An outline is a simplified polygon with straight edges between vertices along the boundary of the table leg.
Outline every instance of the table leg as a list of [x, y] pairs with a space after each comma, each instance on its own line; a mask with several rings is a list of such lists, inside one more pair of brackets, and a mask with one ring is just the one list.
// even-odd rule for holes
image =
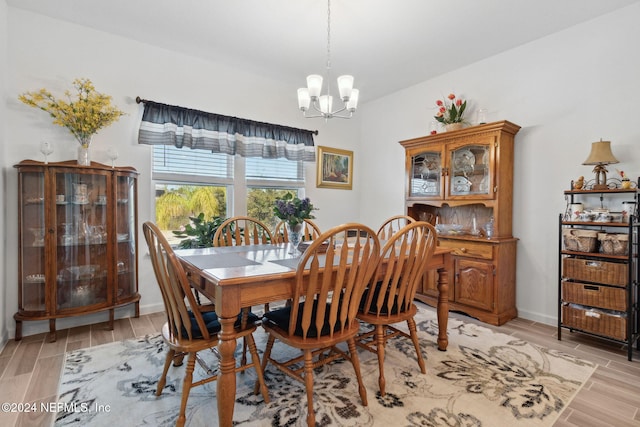
[[437, 315], [439, 331], [437, 341], [439, 351], [446, 351], [448, 344], [447, 330], [448, 322], [448, 303], [449, 281], [449, 275], [447, 267], [438, 269], [438, 292]]
[[237, 316], [229, 318], [219, 318], [221, 324], [220, 341], [218, 346], [221, 357], [219, 368], [219, 375], [217, 381], [217, 401], [219, 424], [220, 427], [232, 427], [236, 389], [236, 381], [235, 368], [236, 362], [234, 356], [236, 345], [234, 326]]
[[50, 330], [49, 341], [51, 342], [55, 342], [56, 340], [56, 319], [54, 318], [50, 319], [49, 320], [49, 326]]

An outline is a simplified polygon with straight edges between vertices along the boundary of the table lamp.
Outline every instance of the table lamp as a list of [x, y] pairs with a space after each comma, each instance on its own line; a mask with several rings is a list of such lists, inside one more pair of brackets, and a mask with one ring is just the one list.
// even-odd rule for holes
[[608, 188], [606, 174], [607, 172], [606, 165], [611, 164], [619, 163], [612, 153], [610, 145], [610, 141], [601, 141], [592, 143], [591, 151], [587, 159], [583, 163], [583, 165], [595, 165], [593, 171], [595, 174], [595, 183], [592, 188], [595, 190], [603, 190]]

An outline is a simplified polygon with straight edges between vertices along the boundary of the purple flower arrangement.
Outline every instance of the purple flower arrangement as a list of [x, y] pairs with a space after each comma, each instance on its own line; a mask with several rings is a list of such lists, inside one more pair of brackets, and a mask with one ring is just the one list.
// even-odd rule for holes
[[274, 208], [274, 215], [288, 224], [292, 228], [299, 224], [303, 223], [305, 219], [313, 219], [312, 211], [316, 209], [308, 198], [301, 199], [295, 196], [291, 193], [288, 193], [284, 196], [276, 200]]

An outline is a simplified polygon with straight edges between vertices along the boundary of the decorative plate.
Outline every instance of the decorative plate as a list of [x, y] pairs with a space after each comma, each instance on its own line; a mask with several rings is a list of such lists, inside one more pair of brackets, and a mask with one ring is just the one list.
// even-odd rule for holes
[[458, 176], [453, 178], [452, 182], [453, 188], [453, 193], [467, 193], [470, 191], [471, 187], [471, 182], [466, 178], [462, 176]]
[[459, 171], [472, 171], [474, 167], [475, 163], [475, 157], [473, 153], [469, 150], [460, 150], [455, 152], [454, 159], [454, 168]]

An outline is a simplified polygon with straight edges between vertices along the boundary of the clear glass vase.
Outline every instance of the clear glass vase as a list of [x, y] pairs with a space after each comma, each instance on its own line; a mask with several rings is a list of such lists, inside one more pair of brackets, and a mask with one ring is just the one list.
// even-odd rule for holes
[[77, 155], [77, 161], [78, 165], [85, 166], [90, 166], [91, 164], [89, 149], [89, 146], [80, 145], [78, 148]]
[[92, 139], [92, 135], [84, 135], [80, 136], [76, 135], [76, 138], [80, 144], [80, 147], [78, 147], [77, 156], [77, 161], [78, 165], [86, 166], [90, 166], [91, 162], [89, 149]]
[[288, 223], [286, 224], [290, 248], [290, 254], [297, 254], [298, 249], [297, 249], [301, 241], [303, 233], [304, 227], [304, 223], [301, 223], [294, 225]]

